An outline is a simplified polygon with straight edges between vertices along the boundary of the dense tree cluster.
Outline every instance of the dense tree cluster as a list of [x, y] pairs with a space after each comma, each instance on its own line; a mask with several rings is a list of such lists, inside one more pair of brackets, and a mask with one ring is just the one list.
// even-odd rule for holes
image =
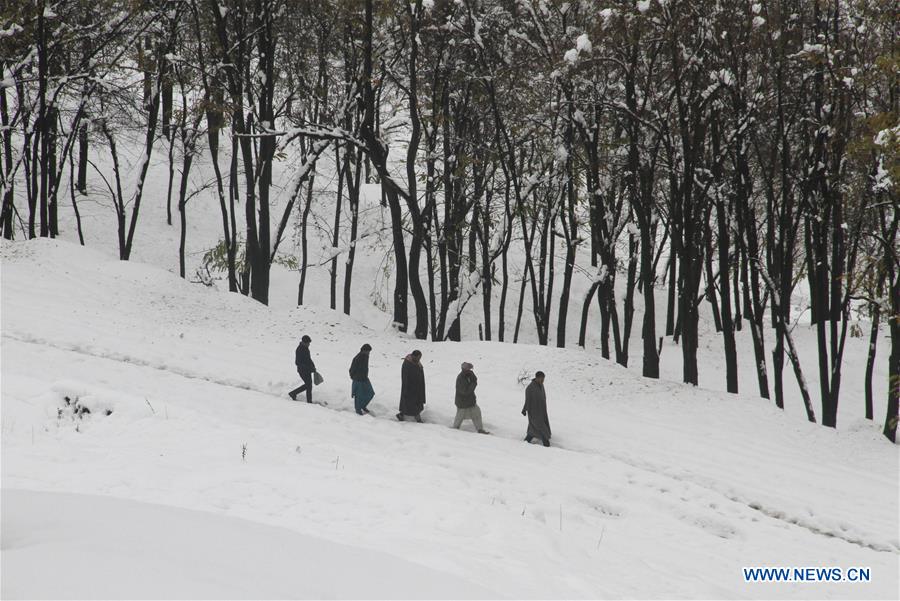
[[[672, 335], [683, 351], [683, 381], [698, 384], [698, 322], [703, 303], [708, 303], [723, 341], [728, 391], [739, 391], [735, 331], [748, 328], [753, 341], [759, 393], [783, 408], [786, 365], [798, 381], [810, 420], [836, 426], [844, 350], [854, 311], [871, 318], [866, 417], [872, 416], [871, 380], [879, 330], [887, 324], [891, 342], [889, 399], [884, 434], [895, 440], [900, 382], [900, 261], [898, 247], [900, 144], [896, 2], [886, 0], [183, 0], [32, 0], [5, 5], [0, 14], [0, 112], [3, 130], [0, 187], [3, 236], [56, 236], [59, 194], [69, 194], [75, 214], [88, 177], [101, 179], [117, 209], [120, 257], [128, 260], [139, 218], [143, 186], [152, 153], [168, 152], [170, 224], [173, 197], [181, 226], [181, 273], [184, 277], [185, 205], [198, 190], [187, 190], [191, 163], [200, 152], [208, 153], [216, 175], [207, 192], [220, 200], [223, 237], [216, 252], [231, 289], [268, 303], [270, 270], [293, 219], [300, 220], [299, 303], [303, 303], [309, 215], [317, 160], [332, 155], [339, 181], [332, 236], [336, 248], [348, 214], [350, 229], [343, 274], [342, 309], [349, 312], [362, 183], [378, 181], [392, 220], [395, 324], [421, 338], [459, 340], [462, 310], [473, 297], [483, 300], [482, 338], [517, 341], [527, 305], [541, 344], [566, 345], [570, 286], [578, 263], [596, 269], [580, 315], [579, 345], [585, 344], [589, 314], [596, 298], [603, 355], [627, 366], [636, 302], [644, 304], [640, 329], [644, 376], [659, 377], [659, 340]], [[792, 298], [798, 286], [807, 292], [818, 341], [818, 409], [792, 342]], [[273, 216], [272, 162], [289, 151], [298, 163], [285, 201]], [[142, 147], [133, 189], [124, 189], [117, 153], [125, 143]], [[509, 249], [524, 255], [524, 274], [515, 279], [508, 265]], [[331, 260], [331, 306], [338, 308], [338, 255]], [[112, 157], [112, 174], [91, 166], [98, 152]], [[774, 348], [767, 348], [763, 328], [775, 330]], [[515, 324], [505, 320], [518, 291]], [[665, 314], [665, 328], [657, 331], [657, 314]]]

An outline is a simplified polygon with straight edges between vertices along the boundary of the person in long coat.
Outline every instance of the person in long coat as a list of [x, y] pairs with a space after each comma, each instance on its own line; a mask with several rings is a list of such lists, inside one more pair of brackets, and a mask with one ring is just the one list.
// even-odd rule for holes
[[398, 420], [403, 421], [406, 416], [414, 417], [417, 422], [422, 422], [421, 416], [426, 400], [424, 371], [421, 361], [422, 352], [415, 350], [406, 356], [402, 364], [401, 377], [401, 392], [399, 412], [396, 416]]
[[288, 396], [295, 401], [298, 394], [305, 391], [307, 403], [312, 403], [313, 373], [317, 372], [315, 365], [311, 358], [309, 347], [311, 339], [308, 335], [304, 335], [295, 352], [295, 363], [298, 373], [303, 383], [301, 386], [289, 392]]
[[351, 395], [354, 400], [355, 409], [357, 414], [362, 415], [370, 413], [367, 407], [374, 396], [374, 390], [369, 379], [368, 372], [369, 353], [373, 348], [367, 343], [361, 346], [360, 352], [354, 358], [349, 369], [349, 374], [352, 381]]
[[525, 404], [522, 410], [522, 415], [528, 415], [528, 427], [525, 441], [530, 443], [535, 438], [540, 438], [545, 448], [550, 446], [551, 431], [547, 411], [546, 395], [544, 387], [544, 381], [545, 375], [542, 371], [538, 371], [526, 390]]
[[475, 392], [478, 382], [471, 363], [465, 362], [461, 364], [461, 371], [456, 380], [455, 389], [455, 403], [457, 410], [453, 425], [456, 430], [460, 428], [464, 420], [471, 419], [478, 432], [485, 434], [489, 433], [483, 427], [481, 410], [477, 403]]

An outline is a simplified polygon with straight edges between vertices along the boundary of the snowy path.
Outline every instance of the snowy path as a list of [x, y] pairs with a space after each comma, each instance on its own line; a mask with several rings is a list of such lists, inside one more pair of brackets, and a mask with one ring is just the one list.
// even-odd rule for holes
[[[498, 344], [432, 345], [376, 333], [327, 311], [269, 311], [243, 298], [209, 292], [149, 267], [123, 264], [60, 243], [3, 246], [3, 487], [101, 495], [223, 514], [398, 557], [512, 597], [699, 596], [724, 597], [897, 597], [898, 565], [896, 450], [863, 432], [835, 432], [791, 421], [756, 398], [730, 397], [666, 382], [648, 382], [585, 352]], [[741, 566], [871, 566], [873, 583], [745, 585]], [[428, 424], [400, 423], [391, 418], [399, 386], [392, 376], [412, 343], [423, 348], [429, 382]], [[555, 447], [547, 449], [522, 443], [520, 371], [546, 370]], [[452, 380], [461, 359], [472, 360], [480, 379], [479, 396], [492, 437], [452, 430]], [[330, 403], [327, 408], [288, 401], [293, 345], [302, 331], [313, 335], [313, 356], [328, 381], [316, 392]], [[353, 414], [343, 373], [353, 352], [364, 340], [373, 343], [374, 420]], [[82, 421], [57, 416], [65, 393], [96, 409]]]
[[[562, 446], [557, 443], [556, 448], [586, 453], [600, 453], [608, 458], [621, 463], [623, 468], [633, 468], [647, 476], [659, 476], [658, 482], [641, 483], [665, 494], [678, 487], [683, 488], [685, 493], [692, 493], [695, 501], [703, 490], [713, 493], [706, 501], [710, 507], [715, 507], [716, 503], [729, 502], [747, 506], [774, 520], [780, 520], [807, 530], [811, 533], [831, 538], [837, 538], [856, 545], [878, 551], [891, 553], [899, 550], [895, 541], [861, 533], [846, 523], [835, 524], [831, 527], [818, 520], [811, 510], [807, 516], [792, 513], [784, 508], [769, 506], [754, 500], [751, 493], [739, 493], [721, 486], [717, 480], [700, 478], [690, 472], [674, 470], [647, 461], [603, 451], [589, 445]], [[199, 380], [220, 386], [224, 386], [266, 394], [284, 401], [283, 394], [255, 388], [252, 383], [212, 377], [161, 365], [150, 364], [137, 357], [113, 354], [108, 355], [74, 348], [65, 348], [46, 340], [25, 340], [19, 337], [17, 341], [65, 350], [97, 358], [106, 359], [167, 372], [186, 378]], [[328, 409], [332, 411], [352, 411], [352, 405], [331, 404]], [[729, 526], [718, 527], [719, 535], [726, 538], [735, 533]], [[382, 410], [379, 419], [387, 419], [393, 424], [393, 410]], [[16, 339], [16, 335], [3, 335], [7, 338]], [[605, 513], [616, 515], [615, 509]], [[681, 501], [688, 502], [687, 498], [682, 496]], [[711, 528], [716, 529], [715, 523], [710, 523]]]

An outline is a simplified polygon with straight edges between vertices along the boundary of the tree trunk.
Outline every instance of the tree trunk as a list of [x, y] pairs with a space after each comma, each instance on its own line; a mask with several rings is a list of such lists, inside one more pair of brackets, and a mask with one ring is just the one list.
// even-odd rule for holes
[[865, 388], [865, 417], [870, 420], [874, 420], [873, 397], [873, 388], [872, 381], [877, 348], [877, 342], [879, 329], [880, 309], [877, 303], [871, 304], [871, 327], [864, 384]]
[[[801, 395], [803, 399], [808, 421], [815, 423], [816, 421], [808, 386], [804, 377], [797, 352], [791, 334], [784, 321], [779, 321], [779, 326], [786, 341], [788, 346], [787, 350], [789, 359], [792, 365]], [[760, 275], [768, 288], [773, 302], [777, 305], [780, 312], [782, 303], [779, 296], [778, 291], [774, 284], [764, 270], [760, 270]], [[738, 237], [738, 242], [743, 245], [742, 238]], [[750, 320], [752, 324], [752, 318]]]
[[883, 434], [892, 442], [896, 442], [896, 433], [900, 411], [900, 272], [900, 259], [898, 255], [897, 235], [900, 224], [900, 217], [895, 206], [889, 221], [887, 209], [883, 207], [878, 210], [882, 234], [881, 239], [884, 255], [884, 264], [886, 268], [890, 302], [891, 319], [888, 320], [891, 339], [891, 352], [889, 359], [888, 398]]
[[[718, 303], [715, 284], [716, 276], [714, 275], [712, 266], [713, 260], [713, 254], [711, 229], [707, 224], [706, 231], [706, 250], [704, 263], [705, 269], [706, 287], [705, 296], [710, 305], [713, 315], [716, 332], [722, 332], [723, 325]], [[708, 217], [706, 222], [708, 225]]]
[[429, 234], [425, 241], [426, 273], [427, 271], [429, 297], [431, 301], [429, 304], [429, 324], [432, 340], [439, 340], [438, 332], [436, 292], [436, 275], [434, 261], [434, 245]]
[[739, 251], [736, 249], [733, 257], [732, 284], [734, 304], [734, 323], [736, 331], [742, 331], [742, 323], [743, 321], [741, 307], [741, 295], [739, 281], [742, 259], [744, 264], [746, 263], [745, 251], [742, 247]]
[[524, 307], [525, 290], [528, 282], [528, 277], [527, 272], [523, 272], [522, 277], [519, 300], [518, 303], [517, 315], [514, 330], [513, 344], [518, 343], [519, 334], [521, 321], [523, 313]]
[[[163, 54], [159, 61], [162, 80], [161, 100], [162, 124], [162, 134], [166, 139], [171, 141], [174, 136], [171, 125], [172, 121], [173, 97], [172, 65]], [[168, 224], [171, 225], [171, 219]]]
[[301, 248], [300, 269], [300, 278], [298, 286], [298, 298], [297, 302], [299, 307], [304, 304], [304, 297], [307, 274], [309, 264], [308, 251], [308, 222], [313, 198], [314, 174], [312, 174], [307, 184], [306, 193], [306, 198], [302, 212], [300, 226], [300, 244]]
[[346, 315], [350, 315], [351, 301], [351, 289], [352, 277], [355, 259], [359, 219], [359, 211], [362, 165], [362, 153], [358, 152], [356, 156], [354, 173], [352, 179], [349, 168], [346, 173], [348, 194], [351, 216], [349, 248], [345, 266], [345, 271], [343, 297], [343, 311]]
[[142, 149], [143, 153], [139, 160], [137, 179], [133, 200], [131, 218], [122, 256], [122, 260], [129, 260], [133, 245], [134, 237], [143, 195], [145, 181], [149, 166], [156, 134], [159, 110], [161, 78], [158, 73], [148, 105], [148, 121], [145, 133], [144, 145]]
[[58, 216], [58, 166], [57, 145], [58, 123], [58, 110], [54, 107], [49, 107], [48, 112], [47, 143], [47, 149], [48, 155], [47, 160], [49, 193], [48, 202], [48, 230], [50, 238], [55, 238], [59, 235]]
[[49, 135], [49, 122], [47, 100], [48, 66], [49, 51], [47, 47], [47, 38], [45, 12], [45, 0], [40, 0], [37, 30], [38, 78], [38, 114], [35, 128], [38, 137], [35, 143], [35, 151], [39, 151], [32, 165], [33, 170], [37, 170], [38, 177], [35, 188], [39, 195], [40, 237], [49, 237], [48, 209], [49, 173], [48, 157], [49, 151], [48, 139]]
[[481, 272], [482, 286], [483, 324], [484, 340], [492, 341], [492, 318], [491, 311], [494, 265], [489, 246], [490, 238], [490, 197], [488, 197], [483, 214], [478, 224], [480, 226], [481, 258], [482, 274]]
[[350, 149], [345, 152], [343, 165], [341, 161], [340, 150], [340, 145], [335, 150], [335, 164], [338, 168], [337, 180], [338, 180], [334, 219], [332, 233], [332, 246], [331, 250], [332, 254], [331, 264], [329, 272], [330, 276], [330, 308], [336, 311], [337, 263], [337, 259], [339, 248], [339, 237], [341, 212], [343, 196], [344, 176], [348, 168]]
[[14, 200], [14, 183], [12, 179], [13, 164], [12, 159], [12, 134], [10, 126], [9, 109], [5, 86], [0, 91], [0, 124], [2, 128], [4, 180], [5, 188], [2, 201], [2, 211], [0, 211], [0, 228], [2, 228], [2, 236], [11, 241], [14, 237], [13, 216], [15, 211]]
[[186, 263], [185, 259], [186, 243], [186, 232], [187, 228], [186, 219], [187, 187], [188, 178], [191, 166], [193, 160], [192, 151], [186, 150], [180, 179], [178, 208], [180, 219], [179, 256], [179, 262], [180, 276], [186, 279]]
[[399, 193], [386, 168], [387, 149], [378, 137], [375, 128], [376, 103], [375, 92], [372, 84], [373, 78], [373, 0], [365, 0], [365, 8], [363, 46], [363, 68], [362, 79], [364, 114], [361, 130], [361, 134], [366, 144], [367, 155], [378, 172], [386, 199], [390, 208], [396, 269], [395, 274], [394, 303], [394, 325], [400, 332], [406, 332], [408, 327], [407, 294], [408, 276]]
[[206, 117], [208, 126], [207, 130], [208, 146], [215, 177], [217, 195], [219, 200], [223, 229], [223, 239], [226, 249], [229, 291], [236, 293], [237, 289], [234, 249], [234, 237], [236, 233], [229, 225], [229, 211], [225, 196], [224, 180], [219, 163], [219, 138], [218, 131], [221, 121], [221, 114], [214, 109], [207, 109]]
[[166, 207], [167, 225], [172, 226], [172, 196], [174, 177], [174, 160], [173, 153], [174, 151], [175, 137], [171, 135], [171, 132], [166, 131], [164, 134], [169, 141], [168, 154], [168, 177], [167, 184]]
[[[409, 289], [413, 297], [416, 318], [414, 332], [417, 339], [426, 339], [428, 335], [428, 307], [421, 281], [419, 266], [425, 233], [424, 226], [424, 219], [418, 205], [416, 161], [421, 135], [418, 93], [418, 71], [419, 33], [418, 10], [414, 12], [412, 6], [407, 3], [407, 11], [410, 21], [410, 30], [408, 54], [409, 91], [408, 96], [410, 121], [412, 126], [406, 161], [407, 179], [407, 190], [406, 199], [413, 228], [413, 234], [410, 244], [408, 269]], [[378, 150], [384, 150], [384, 156], [380, 158], [378, 168], [386, 175], [386, 149], [380, 144]], [[371, 34], [371, 22], [367, 20], [367, 32]], [[369, 3], [372, 0], [367, 0], [367, 12], [370, 8]], [[371, 55], [371, 45], [366, 47]], [[366, 43], [370, 44], [371, 38]]]
[[[718, 261], [721, 303], [721, 312], [716, 312], [718, 327], [720, 318], [726, 364], [726, 388], [729, 393], [738, 393], [738, 369], [735, 336], [731, 310], [730, 269], [729, 259], [731, 243], [729, 229], [730, 216], [720, 191], [716, 191], [715, 201], [718, 254]], [[711, 132], [713, 155], [718, 157], [721, 153], [721, 134], [718, 122], [714, 120]], [[707, 279], [711, 279], [713, 254], [711, 245], [712, 233], [708, 231]], [[722, 163], [717, 161], [713, 168], [713, 175], [717, 180], [723, 177]], [[713, 300], [713, 306], [717, 308], [717, 303]], [[710, 281], [709, 285], [714, 289], [714, 285]]]
[[620, 355], [616, 361], [627, 368], [629, 357], [629, 345], [633, 322], [634, 308], [634, 291], [636, 283], [636, 277], [638, 257], [638, 238], [629, 231], [629, 264], [626, 283], [626, 293], [624, 301], [624, 329], [622, 337], [622, 346]]
[[499, 252], [500, 252], [501, 267], [500, 298], [498, 309], [497, 324], [497, 340], [501, 342], [505, 342], [505, 313], [509, 282], [508, 259], [508, 251], [511, 239], [513, 224], [513, 219], [510, 204], [510, 191], [511, 185], [508, 179], [504, 183], [504, 212], [505, 226], [504, 231], [505, 237]]
[[641, 256], [643, 280], [642, 285], [644, 300], [644, 315], [642, 327], [643, 349], [643, 365], [642, 376], [652, 378], [659, 378], [659, 357], [656, 342], [655, 305], [652, 267], [653, 259], [652, 242], [650, 238], [649, 223], [645, 223], [640, 225], [641, 233]]
[[[272, 164], [274, 157], [276, 144], [274, 135], [265, 135], [260, 139], [259, 156], [259, 182], [258, 237], [254, 254], [247, 253], [252, 266], [251, 279], [251, 293], [254, 299], [266, 305], [268, 304], [271, 263], [270, 216], [270, 193], [272, 181]], [[257, 0], [254, 22], [257, 32], [259, 59], [259, 67], [264, 77], [259, 94], [259, 124], [262, 130], [271, 130], [275, 128], [276, 39], [273, 24], [275, 17], [273, 10], [274, 6], [261, 0]]]
[[574, 147], [574, 104], [571, 100], [571, 92], [567, 90], [568, 110], [565, 139], [566, 145], [565, 194], [562, 201], [562, 213], [561, 220], [563, 228], [566, 253], [563, 276], [562, 290], [559, 302], [556, 339], [557, 348], [564, 348], [566, 343], [566, 331], [570, 289], [575, 263], [578, 239], [578, 224], [575, 214], [577, 199], [573, 159]]
[[[757, 226], [749, 200], [750, 193], [749, 186], [750, 177], [746, 157], [742, 152], [738, 152], [735, 160], [736, 164], [735, 187], [736, 193], [735, 204], [739, 235], [744, 242], [742, 246], [745, 254], [745, 260], [742, 275], [744, 290], [744, 309], [747, 315], [753, 341], [756, 370], [760, 396], [766, 399], [770, 398], [769, 393], [763, 332], [762, 327], [764, 323], [764, 308], [760, 299], [759, 270], [760, 263]], [[740, 139], [734, 144], [740, 149], [743, 145]]]
[[726, 363], [726, 382], [728, 393], [738, 393], [738, 369], [735, 337], [731, 311], [730, 283], [729, 274], [729, 248], [730, 244], [729, 227], [729, 216], [726, 210], [724, 201], [720, 198], [717, 203], [717, 222], [718, 244], [719, 281], [722, 282], [721, 291], [721, 314], [723, 339]]
[[77, 232], [81, 246], [85, 246], [80, 213], [78, 206], [75, 184], [75, 176], [74, 159], [71, 152], [69, 156], [70, 171], [69, 176], [70, 192], [70, 196], [76, 220], [76, 224]]
[[578, 345], [584, 348], [586, 345], [586, 333], [590, 309], [594, 296], [601, 282], [595, 280], [590, 287], [585, 295], [582, 305], [581, 319], [580, 323]]
[[87, 172], [89, 153], [89, 145], [88, 128], [87, 124], [82, 124], [79, 130], [79, 154], [77, 182], [77, 190], [82, 194], [87, 195]]
[[895, 273], [892, 287], [892, 309], [893, 317], [890, 321], [891, 343], [891, 354], [889, 360], [889, 370], [888, 401], [883, 433], [892, 443], [896, 442], [896, 432], [898, 424], [898, 401], [900, 401], [900, 318], [895, 317], [900, 314], [900, 280]]
[[676, 300], [677, 291], [678, 287], [677, 283], [678, 279], [677, 272], [677, 255], [674, 249], [674, 242], [670, 242], [668, 272], [668, 279], [666, 322], [665, 333], [666, 337], [675, 335], [675, 322]]

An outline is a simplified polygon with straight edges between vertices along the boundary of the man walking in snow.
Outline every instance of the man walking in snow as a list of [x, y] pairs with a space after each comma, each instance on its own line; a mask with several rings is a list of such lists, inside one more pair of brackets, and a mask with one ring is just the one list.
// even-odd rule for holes
[[522, 415], [528, 415], [528, 427], [525, 441], [530, 443], [535, 437], [540, 438], [545, 448], [550, 446], [551, 433], [547, 411], [546, 396], [544, 385], [545, 374], [539, 370], [526, 389], [525, 405], [522, 410]]
[[312, 396], [313, 378], [312, 374], [316, 372], [315, 365], [311, 358], [309, 347], [311, 339], [308, 335], [304, 335], [296, 349], [295, 354], [295, 363], [303, 385], [287, 393], [291, 399], [296, 401], [297, 395], [301, 392], [306, 392], [307, 403], [312, 403]]
[[455, 404], [457, 409], [453, 427], [459, 429], [466, 418], [471, 420], [479, 433], [487, 434], [483, 427], [481, 410], [476, 403], [475, 389], [477, 385], [477, 377], [473, 371], [473, 364], [464, 361], [461, 366], [461, 371], [456, 380]]
[[357, 414], [362, 415], [370, 413], [367, 408], [368, 405], [374, 396], [374, 390], [370, 382], [368, 375], [369, 367], [368, 369], [369, 354], [372, 348], [367, 342], [361, 348], [359, 353], [355, 356], [350, 365], [349, 374], [352, 381], [351, 395], [354, 400], [355, 409]]
[[401, 394], [399, 412], [396, 416], [398, 420], [404, 421], [406, 415], [414, 417], [417, 422], [423, 422], [420, 415], [424, 408], [425, 400], [425, 384], [424, 371], [421, 361], [422, 352], [415, 350], [406, 356], [402, 364], [401, 377]]

